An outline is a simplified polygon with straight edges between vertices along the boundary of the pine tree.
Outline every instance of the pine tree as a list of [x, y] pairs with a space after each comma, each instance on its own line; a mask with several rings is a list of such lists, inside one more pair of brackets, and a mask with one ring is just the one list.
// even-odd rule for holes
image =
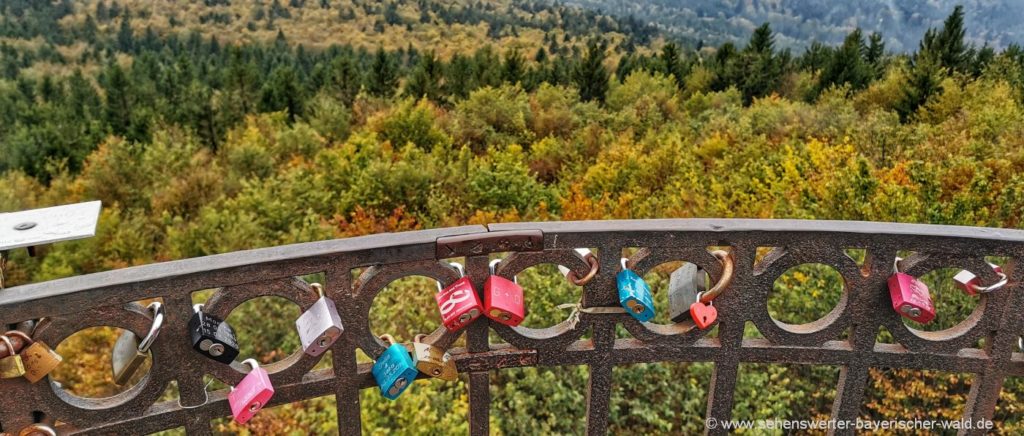
[[370, 73], [367, 78], [368, 82], [367, 87], [368, 91], [373, 95], [381, 97], [391, 97], [395, 92], [398, 86], [398, 74], [397, 67], [389, 54], [382, 48], [378, 48], [370, 68]]
[[331, 66], [330, 85], [334, 94], [338, 96], [338, 99], [347, 106], [351, 106], [360, 89], [362, 81], [361, 72], [356, 60], [352, 55], [343, 55], [334, 60]]
[[435, 101], [440, 101], [442, 94], [441, 90], [442, 86], [441, 82], [443, 75], [441, 62], [437, 58], [432, 50], [420, 57], [419, 61], [408, 81], [404, 92], [406, 96], [416, 99], [425, 98]]
[[514, 84], [522, 81], [526, 71], [525, 60], [518, 49], [514, 49], [506, 52], [502, 66], [502, 80], [506, 82]]
[[872, 74], [869, 66], [862, 57], [862, 53], [867, 51], [863, 38], [862, 31], [858, 28], [849, 34], [845, 39], [841, 47], [833, 52], [820, 77], [818, 89], [819, 93], [832, 86], [848, 84], [852, 90], [857, 90], [865, 88], [871, 79]]
[[123, 69], [116, 63], [112, 62], [104, 71], [103, 84], [105, 97], [104, 106], [104, 118], [112, 133], [116, 135], [126, 136], [131, 126], [132, 106], [129, 95], [130, 89], [128, 78]]
[[678, 86], [682, 86], [685, 74], [679, 48], [674, 42], [670, 42], [663, 47], [659, 57], [661, 64], [661, 72], [668, 76], [673, 76]]
[[123, 52], [132, 52], [134, 48], [134, 37], [129, 18], [126, 15], [121, 21], [119, 30], [117, 36], [118, 49]]
[[606, 57], [607, 42], [593, 39], [588, 44], [586, 55], [578, 61], [572, 73], [573, 81], [579, 89], [581, 100], [586, 101], [596, 101], [603, 103], [609, 87], [609, 73], [603, 65]]
[[295, 118], [302, 115], [302, 90], [296, 72], [291, 66], [282, 65], [275, 68], [270, 74], [261, 91], [260, 109], [265, 112], [287, 110], [289, 121], [294, 122]]
[[916, 54], [912, 60], [912, 64], [907, 79], [907, 83], [904, 88], [902, 97], [896, 106], [897, 111], [904, 122], [916, 113], [917, 109], [927, 101], [929, 97], [942, 91], [941, 83], [944, 75], [944, 69], [937, 53], [930, 51], [923, 51]]
[[870, 35], [868, 45], [864, 55], [865, 60], [868, 64], [871, 70], [872, 75], [872, 79], [880, 78], [883, 72], [884, 64], [883, 64], [885, 53], [885, 43], [880, 33], [874, 32]]

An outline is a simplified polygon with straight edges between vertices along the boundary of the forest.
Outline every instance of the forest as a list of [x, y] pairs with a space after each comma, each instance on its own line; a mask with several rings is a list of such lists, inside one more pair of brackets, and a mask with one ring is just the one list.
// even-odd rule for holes
[[[0, 3], [0, 212], [97, 199], [105, 204], [96, 238], [50, 246], [34, 257], [14, 251], [6, 277], [14, 285], [144, 264], [260, 247], [385, 232], [508, 221], [691, 217], [805, 218], [913, 222], [1018, 228], [1024, 205], [1024, 49], [1010, 43], [1004, 50], [969, 42], [962, 7], [925, 32], [913, 51], [889, 51], [882, 35], [853, 29], [839, 45], [811, 44], [799, 54], [779, 47], [771, 24], [757, 26], [746, 41], [705, 47], [660, 34], [648, 26], [563, 6], [519, 2], [511, 14], [504, 2], [366, 1], [279, 1], [250, 3], [208, 0], [205, 7], [234, 16], [174, 27], [141, 2], [10, 1]], [[689, 435], [702, 430], [711, 363], [664, 363], [616, 368], [610, 431]], [[499, 434], [583, 433], [586, 367], [521, 368], [492, 374], [492, 429]], [[827, 418], [838, 370], [832, 366], [741, 365], [735, 418]], [[966, 373], [873, 369], [861, 415], [867, 419], [958, 419], [971, 382]], [[363, 430], [376, 435], [411, 428], [424, 433], [466, 432], [466, 384], [420, 381], [392, 403], [370, 389], [362, 393]], [[824, 317], [839, 300], [843, 278], [828, 266], [804, 264], [777, 279], [768, 310], [779, 321], [802, 324]], [[300, 309], [276, 297], [248, 301], [228, 318], [241, 337], [242, 352], [267, 364], [299, 348], [292, 324]], [[356, 20], [384, 34], [449, 30], [474, 18], [487, 44], [469, 40], [441, 51], [382, 38], [319, 45], [298, 31], [302, 17], [325, 10], [337, 21]], [[66, 359], [54, 377], [77, 396], [106, 396], [124, 389], [112, 384], [109, 351], [119, 332], [113, 327], [79, 331], [57, 348]], [[370, 327], [406, 341], [439, 325], [430, 280], [409, 277], [392, 283], [374, 302]], [[336, 431], [334, 398], [326, 397], [264, 410], [246, 428], [222, 419], [217, 432], [303, 433]], [[568, 316], [556, 306], [577, 301], [555, 269], [531, 268], [518, 277], [525, 289], [545, 289], [528, 307], [527, 327], [551, 326]], [[938, 318], [924, 330], [947, 329], [967, 318], [979, 302], [952, 287], [952, 270], [941, 269], [922, 277], [935, 295]], [[1024, 430], [1023, 381], [1009, 378], [996, 411], [997, 432], [1011, 434]], [[647, 274], [659, 313], [666, 313], [668, 269]], [[220, 40], [218, 20], [256, 28], [237, 40]], [[487, 36], [498, 21], [503, 30]], [[280, 24], [267, 31], [271, 16]], [[878, 341], [893, 341], [883, 330]]]

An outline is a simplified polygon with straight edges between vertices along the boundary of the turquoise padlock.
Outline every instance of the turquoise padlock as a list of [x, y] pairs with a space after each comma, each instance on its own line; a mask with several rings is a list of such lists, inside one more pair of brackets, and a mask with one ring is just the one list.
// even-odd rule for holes
[[382, 395], [387, 399], [394, 400], [408, 388], [417, 377], [418, 371], [406, 347], [398, 343], [389, 335], [384, 335], [380, 337], [390, 346], [384, 351], [374, 364], [372, 373], [380, 389]]
[[632, 316], [640, 322], [646, 322], [654, 317], [654, 312], [653, 297], [649, 287], [643, 279], [636, 273], [626, 267], [626, 263], [627, 259], [622, 258], [622, 271], [617, 274], [617, 283], [620, 305]]

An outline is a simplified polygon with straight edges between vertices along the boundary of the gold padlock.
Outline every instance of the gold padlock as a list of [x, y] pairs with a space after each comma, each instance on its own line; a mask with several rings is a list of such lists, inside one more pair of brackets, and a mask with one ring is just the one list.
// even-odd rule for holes
[[420, 334], [415, 336], [412, 348], [413, 360], [418, 370], [432, 377], [439, 378], [448, 381], [455, 381], [459, 375], [455, 366], [455, 362], [450, 353], [440, 348], [424, 342], [425, 335]]
[[23, 376], [33, 384], [44, 378], [58, 366], [62, 362], [62, 357], [42, 341], [34, 341], [25, 333], [16, 330], [5, 333], [5, 336], [17, 336], [26, 341], [27, 346], [21, 351], [20, 355], [24, 363], [25, 372]]
[[2, 341], [6, 347], [7, 352], [3, 354], [7, 357], [0, 357], [0, 378], [5, 379], [15, 378], [23, 376], [25, 373], [25, 368], [23, 364], [22, 357], [15, 352], [15, 348], [13, 344], [7, 336], [0, 336], [0, 341]]

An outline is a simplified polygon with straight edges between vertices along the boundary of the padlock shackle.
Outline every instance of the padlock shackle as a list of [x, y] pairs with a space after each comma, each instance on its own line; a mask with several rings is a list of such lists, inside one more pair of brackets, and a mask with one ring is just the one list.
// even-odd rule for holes
[[23, 348], [33, 344], [34, 340], [30, 336], [25, 333], [18, 330], [11, 330], [3, 334], [4, 337], [15, 336], [19, 337], [25, 341]]
[[202, 307], [203, 309], [204, 305], [203, 303], [193, 304], [193, 310], [195, 313], [199, 313], [202, 312]]
[[252, 371], [254, 371], [260, 367], [259, 362], [252, 358], [250, 358], [248, 359], [243, 360], [242, 365], [246, 365], [247, 364], [252, 367]]
[[[449, 262], [449, 266], [455, 269], [458, 273], [460, 279], [465, 276], [465, 270], [462, 264], [457, 262]], [[437, 285], [437, 292], [441, 292], [444, 288], [440, 280], [435, 280]]]
[[460, 279], [461, 278], [465, 276], [465, 269], [463, 265], [461, 263], [457, 262], [450, 262], [449, 265], [458, 271]]
[[13, 356], [17, 354], [14, 349], [14, 346], [10, 339], [5, 335], [0, 335], [0, 341], [2, 341], [6, 347], [7, 353], [5, 353], [9, 355], [0, 355], [0, 358], [5, 358], [11, 356]]
[[981, 286], [974, 284], [967, 284], [977, 293], [987, 293], [995, 291], [1000, 289], [1005, 286], [1008, 282], [1008, 276], [1004, 273], [1001, 272], [997, 273], [1000, 278], [997, 282], [991, 285], [985, 286]]
[[710, 253], [723, 263], [723, 268], [721, 278], [709, 289], [698, 294], [697, 301], [707, 304], [709, 304], [729, 287], [734, 277], [735, 270], [734, 265], [734, 260], [731, 252], [723, 250], [716, 250]]
[[164, 314], [163, 305], [159, 302], [153, 302], [149, 304], [148, 309], [152, 311], [154, 315], [152, 324], [148, 333], [145, 338], [141, 341], [138, 347], [138, 351], [144, 353], [148, 352], [150, 348], [157, 338], [162, 328], [164, 320]]
[[[489, 271], [490, 275], [496, 275], [496, 266], [504, 260], [499, 258], [491, 261], [490, 260], [489, 267]], [[518, 285], [518, 281], [516, 276], [512, 276], [512, 281]]]
[[620, 262], [622, 270], [628, 270], [629, 268], [627, 267], [628, 259], [629, 258], [623, 257], [621, 259], [620, 257]]
[[416, 343], [423, 343], [423, 338], [424, 340], [427, 336], [426, 334], [422, 334], [422, 333], [414, 336], [413, 342]]
[[58, 436], [55, 430], [51, 427], [45, 424], [39, 423], [35, 423], [21, 430], [18, 434], [32, 434], [37, 432], [45, 434], [47, 436]]
[[317, 293], [320, 298], [321, 296], [321, 298], [325, 296], [324, 292], [323, 287], [320, 283], [311, 283], [309, 286]]
[[388, 344], [388, 346], [395, 344], [397, 342], [393, 336], [389, 334], [384, 334], [379, 336], [379, 338]]

